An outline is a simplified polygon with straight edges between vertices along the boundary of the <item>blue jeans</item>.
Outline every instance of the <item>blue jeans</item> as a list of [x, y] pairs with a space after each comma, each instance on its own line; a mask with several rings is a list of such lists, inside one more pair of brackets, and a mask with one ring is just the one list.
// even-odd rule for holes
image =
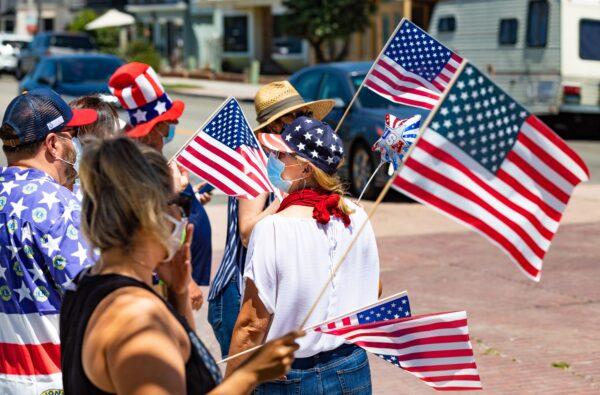
[[[262, 384], [255, 389], [254, 394], [273, 394], [277, 395], [292, 394], [320, 395], [322, 394], [367, 395], [372, 393], [371, 376], [369, 364], [366, 353], [363, 349], [355, 346], [343, 346], [338, 349], [309, 358], [302, 358], [301, 362], [312, 359], [311, 367], [307, 369], [298, 369], [294, 366], [300, 365], [295, 362], [285, 380], [278, 380]], [[327, 358], [320, 358], [326, 353]], [[319, 359], [323, 359], [322, 363]]]
[[216, 338], [219, 343], [221, 350], [221, 354], [223, 358], [227, 357], [229, 350], [232, 334], [240, 309], [240, 294], [235, 276], [212, 301], [209, 301], [208, 316], [208, 320], [212, 327]]

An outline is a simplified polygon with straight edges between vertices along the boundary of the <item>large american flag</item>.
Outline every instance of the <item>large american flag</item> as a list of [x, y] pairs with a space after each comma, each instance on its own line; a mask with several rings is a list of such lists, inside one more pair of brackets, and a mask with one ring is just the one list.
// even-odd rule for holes
[[306, 329], [307, 330], [315, 330], [324, 327], [331, 329], [340, 328], [349, 326], [401, 318], [411, 317], [411, 310], [409, 300], [406, 292], [402, 292], [382, 299], [373, 304], [343, 315]]
[[389, 100], [406, 105], [432, 110], [439, 101], [442, 94], [457, 71], [463, 59], [408, 20], [403, 20], [376, 61], [370, 72], [365, 78], [365, 84], [368, 88]]
[[411, 373], [436, 390], [478, 390], [482, 388], [469, 337], [466, 312], [462, 311], [417, 316], [329, 329], [327, 325], [320, 326], [317, 331], [327, 334], [339, 336], [356, 345]]
[[266, 173], [266, 158], [263, 151], [259, 146], [249, 126], [237, 101], [233, 98], [228, 98], [214, 115], [198, 132], [175, 157], [177, 162], [222, 191], [230, 196], [253, 198], [264, 192], [273, 190]]
[[393, 185], [397, 189], [419, 201], [429, 205], [478, 231], [507, 253], [530, 279], [540, 281], [542, 263], [574, 187], [589, 178], [588, 170], [581, 158], [538, 118], [527, 111], [472, 65], [467, 64], [433, 116]]

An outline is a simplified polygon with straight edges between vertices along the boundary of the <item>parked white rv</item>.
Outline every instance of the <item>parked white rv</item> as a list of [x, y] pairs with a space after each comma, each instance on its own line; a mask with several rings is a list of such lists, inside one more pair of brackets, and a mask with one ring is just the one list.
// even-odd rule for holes
[[518, 101], [537, 114], [596, 114], [600, 114], [600, 0], [441, 0], [436, 6], [431, 19], [430, 32], [442, 42], [473, 63], [489, 75]]

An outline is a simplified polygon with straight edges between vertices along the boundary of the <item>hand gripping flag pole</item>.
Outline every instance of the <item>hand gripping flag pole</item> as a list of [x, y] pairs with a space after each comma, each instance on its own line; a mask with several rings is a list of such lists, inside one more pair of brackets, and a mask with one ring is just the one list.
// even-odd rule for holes
[[[307, 323], [317, 306], [335, 275], [345, 260], [347, 256], [380, 204], [395, 180], [407, 160], [403, 160], [399, 165], [381, 191], [373, 205], [370, 209], [366, 218], [354, 236], [347, 248], [338, 261], [331, 272], [329, 277], [321, 289], [318, 296], [300, 325], [299, 328], [305, 328]], [[422, 134], [422, 132], [429, 124], [448, 91], [447, 88], [436, 106], [428, 115], [426, 121], [422, 124], [416, 139], [407, 152], [405, 158], [409, 157]], [[254, 351], [263, 346], [260, 345], [228, 357], [218, 362], [220, 364]], [[466, 62], [463, 62], [457, 71], [448, 85], [452, 85], [464, 67]]]

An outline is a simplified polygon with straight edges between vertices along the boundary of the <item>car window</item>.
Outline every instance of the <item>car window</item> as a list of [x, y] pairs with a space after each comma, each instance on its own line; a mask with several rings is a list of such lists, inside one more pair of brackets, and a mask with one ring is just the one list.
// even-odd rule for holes
[[37, 67], [36, 67], [34, 75], [34, 79], [37, 81], [44, 79], [47, 81], [54, 81], [56, 78], [56, 64], [53, 60], [47, 59], [41, 61]]
[[347, 94], [344, 88], [342, 80], [337, 75], [330, 73], [325, 73], [322, 81], [320, 86], [319, 99], [333, 99], [337, 98], [342, 99], [346, 104], [348, 101]]
[[303, 98], [308, 101], [312, 100], [316, 100], [318, 92], [319, 84], [321, 80], [322, 74], [318, 72], [309, 72], [300, 76], [295, 82], [294, 86], [298, 91]]
[[581, 59], [590, 60], [600, 60], [600, 47], [598, 44], [600, 41], [600, 20], [581, 19], [579, 28], [580, 32], [579, 55]]
[[99, 83], [108, 81], [110, 77], [121, 64], [121, 63], [118, 59], [110, 58], [75, 58], [71, 59], [64, 59], [60, 61], [60, 67], [61, 83], [80, 83], [84, 82], [93, 83]]
[[51, 46], [79, 49], [84, 49], [86, 50], [95, 48], [89, 37], [81, 36], [60, 35], [56, 35], [52, 37]]

